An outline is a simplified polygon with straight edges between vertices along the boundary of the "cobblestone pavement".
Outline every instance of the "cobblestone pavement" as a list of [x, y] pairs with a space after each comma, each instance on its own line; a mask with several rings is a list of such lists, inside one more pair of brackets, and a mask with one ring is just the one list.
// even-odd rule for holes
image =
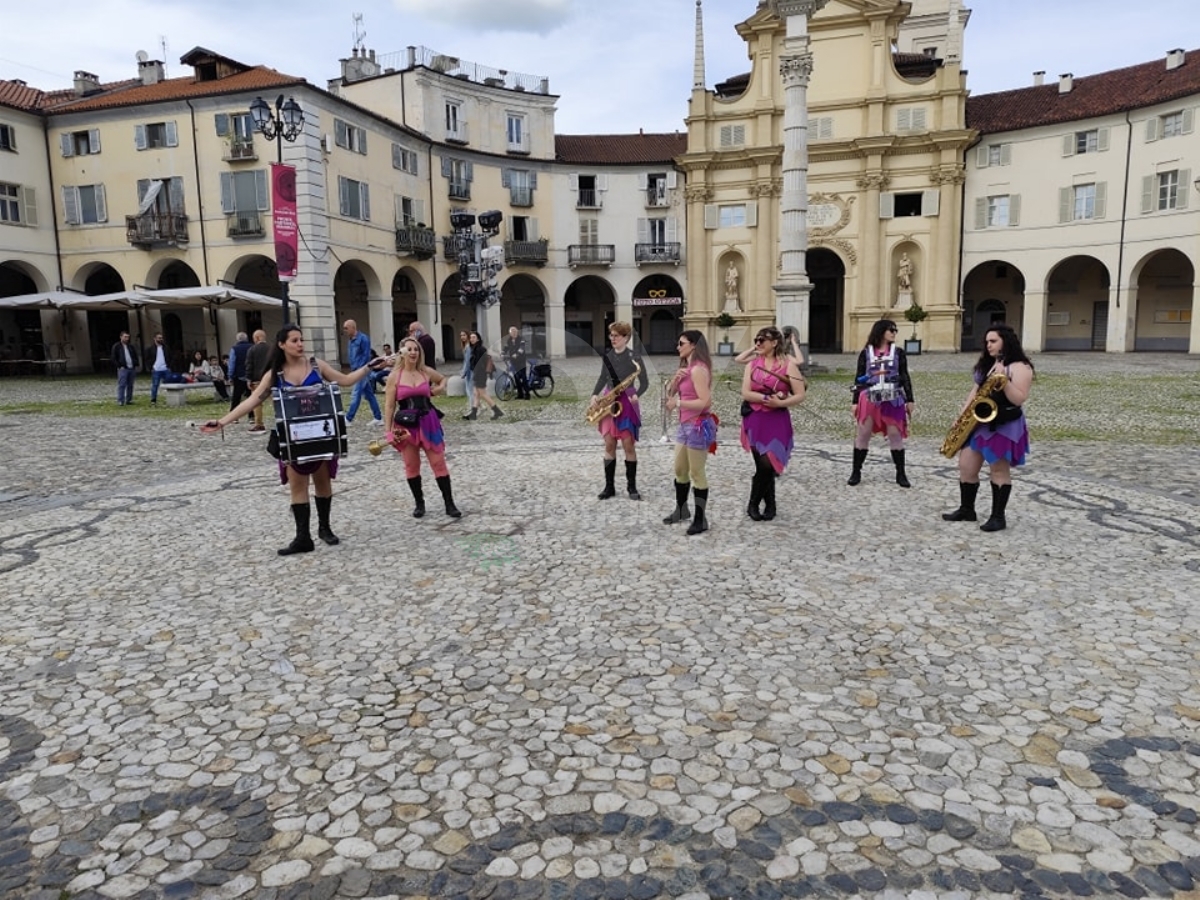
[[[672, 449], [652, 431], [639, 449], [642, 502], [594, 499], [603, 475], [595, 436], [565, 404], [550, 418], [445, 423], [460, 520], [444, 517], [438, 502], [416, 521], [399, 459], [363, 452], [374, 430], [358, 421], [334, 491], [333, 524], [342, 544], [284, 560], [274, 552], [291, 538], [287, 502], [259, 436], [229, 428], [226, 441], [135, 409], [83, 420], [0, 413], [0, 604], [0, 896], [17, 898], [236, 897], [672, 898], [873, 897], [1200, 897], [1200, 502], [1196, 449], [1040, 443], [1017, 478], [1005, 533], [940, 520], [957, 501], [956, 472], [928, 440], [909, 447], [911, 490], [899, 489], [877, 443], [858, 488], [847, 488], [848, 443], [800, 434], [774, 523], [752, 523], [744, 513], [752, 467], [729, 426], [710, 465], [712, 530], [695, 538], [660, 521], [672, 506]], [[1137, 356], [1100, 365], [1143, 366]]]

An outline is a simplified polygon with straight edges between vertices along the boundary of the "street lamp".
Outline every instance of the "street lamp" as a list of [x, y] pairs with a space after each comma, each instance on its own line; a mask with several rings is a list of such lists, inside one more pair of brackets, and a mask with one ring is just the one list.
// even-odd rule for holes
[[[504, 267], [504, 251], [502, 247], [487, 247], [487, 239], [498, 234], [503, 217], [501, 212], [493, 210], [474, 215], [462, 210], [453, 210], [450, 216], [454, 235], [448, 239], [454, 242], [460, 278], [459, 297], [463, 305], [477, 304], [485, 308], [491, 307], [500, 301], [500, 291], [496, 283], [496, 277]], [[473, 231], [477, 220], [480, 227], [480, 232]]]
[[[279, 166], [283, 164], [282, 150], [284, 141], [293, 142], [299, 136], [304, 124], [304, 112], [292, 97], [286, 99], [280, 94], [276, 99], [274, 113], [260, 95], [250, 105], [249, 112], [255, 128], [268, 140], [275, 140], [277, 144], [277, 158]], [[293, 258], [282, 260], [279, 238], [280, 223], [277, 206], [279, 199], [277, 195], [273, 200], [273, 207], [276, 211], [275, 229], [277, 274], [280, 268], [294, 272], [295, 264], [294, 241], [286, 242], [286, 253]], [[283, 321], [285, 325], [290, 322], [288, 281], [280, 277]], [[295, 230], [294, 215], [295, 191], [294, 170], [290, 169], [286, 171], [290, 177], [279, 181], [286, 181], [290, 186], [290, 201], [293, 211], [291, 228]]]

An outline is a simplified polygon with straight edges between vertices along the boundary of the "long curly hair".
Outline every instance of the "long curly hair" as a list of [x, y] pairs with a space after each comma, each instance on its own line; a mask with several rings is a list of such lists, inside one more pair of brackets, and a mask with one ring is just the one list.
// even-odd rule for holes
[[1033, 370], [1034, 366], [1024, 350], [1019, 337], [1011, 326], [1004, 323], [994, 323], [989, 326], [984, 335], [980, 356], [975, 365], [974, 371], [981, 376], [985, 376], [994, 363], [994, 359], [988, 352], [986, 344], [986, 334], [994, 332], [1002, 340], [1002, 347], [1000, 360], [1005, 366], [1018, 362], [1026, 364]]

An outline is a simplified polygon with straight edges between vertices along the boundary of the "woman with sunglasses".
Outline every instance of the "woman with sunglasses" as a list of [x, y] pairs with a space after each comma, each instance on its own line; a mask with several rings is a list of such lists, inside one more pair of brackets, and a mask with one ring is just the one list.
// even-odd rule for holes
[[806, 385], [796, 361], [787, 351], [781, 331], [773, 327], [765, 327], [759, 331], [754, 340], [756, 355], [744, 371], [741, 392], [743, 400], [749, 404], [749, 414], [742, 419], [741, 440], [743, 448], [751, 453], [755, 464], [747, 513], [754, 521], [773, 520], [776, 514], [775, 480], [786, 468], [793, 448], [794, 438], [789, 408], [804, 400]]
[[857, 427], [853, 448], [853, 467], [847, 485], [859, 485], [872, 434], [885, 434], [888, 440], [896, 473], [896, 483], [903, 488], [912, 487], [905, 473], [905, 441], [907, 437], [907, 422], [912, 410], [914, 398], [905, 352], [895, 344], [898, 327], [892, 319], [880, 319], [873, 325], [866, 344], [858, 357], [855, 382], [852, 388], [852, 400]]
[[690, 489], [694, 494], [695, 514], [687, 530], [688, 536], [708, 531], [706, 509], [709, 490], [706, 474], [707, 454], [716, 452], [717, 418], [711, 413], [711, 358], [704, 335], [696, 330], [683, 331], [677, 345], [680, 367], [667, 388], [667, 409], [679, 411], [680, 424], [676, 433], [675, 482], [676, 503], [674, 512], [662, 520], [666, 524], [675, 524], [688, 519], [687, 500]]
[[[616, 496], [615, 483], [617, 445], [621, 444], [624, 454], [627, 494], [631, 500], [642, 500], [637, 488], [637, 463], [636, 444], [640, 434], [641, 418], [638, 397], [647, 391], [649, 384], [649, 378], [644, 361], [630, 349], [629, 344], [633, 332], [630, 323], [614, 322], [609, 329], [610, 349], [603, 355], [601, 372], [595, 384], [589, 404], [589, 411], [601, 403], [615, 404], [618, 408], [613, 415], [606, 415], [600, 420], [598, 429], [604, 441], [604, 464], [605, 486], [597, 499], [604, 500]], [[614, 398], [611, 393], [616, 386], [633, 377], [636, 371], [636, 381]]]

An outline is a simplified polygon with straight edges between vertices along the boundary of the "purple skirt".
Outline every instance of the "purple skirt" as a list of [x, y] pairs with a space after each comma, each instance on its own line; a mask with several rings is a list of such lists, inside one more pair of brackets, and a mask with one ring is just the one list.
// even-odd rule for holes
[[629, 393], [625, 392], [619, 398], [620, 409], [616, 415], [604, 417], [599, 424], [599, 433], [603, 436], [611, 436], [620, 441], [628, 437], [632, 438], [635, 442], [639, 439], [641, 422], [639, 405], [631, 400]]
[[330, 479], [336, 478], [339, 460], [336, 456], [331, 459], [315, 460], [300, 464], [291, 464], [284, 461], [278, 461], [278, 469], [281, 484], [288, 484], [287, 470], [290, 464], [300, 475], [309, 476], [316, 472], [322, 465], [327, 465]]
[[790, 415], [787, 409], [759, 407], [752, 404], [753, 411], [742, 420], [741, 437], [741, 444], [746, 451], [755, 451], [768, 458], [776, 473], [782, 473], [787, 466], [794, 446], [794, 433]]
[[975, 427], [968, 440], [968, 446], [981, 454], [989, 465], [1002, 459], [1014, 467], [1023, 465], [1030, 448], [1026, 418], [1023, 413], [1016, 419], [993, 428], [988, 424], [980, 424]]
[[675, 442], [694, 450], [703, 450], [715, 453], [716, 440], [718, 425], [716, 418], [710, 414], [705, 414], [689, 421], [680, 423], [677, 430]]
[[860, 423], [870, 420], [872, 424], [872, 434], [886, 434], [890, 425], [896, 427], [903, 438], [908, 436], [905, 400], [902, 394], [891, 401], [877, 403], [870, 401], [867, 390], [863, 390], [859, 395], [856, 411], [856, 419]]
[[[428, 452], [440, 453], [444, 451], [444, 432], [441, 422], [441, 418], [435, 410], [431, 409], [418, 419], [418, 424], [414, 426], [393, 425], [393, 433], [398, 436], [401, 432], [407, 434], [406, 441], [413, 441], [416, 446], [424, 448]], [[396, 447], [398, 453], [401, 447]]]

